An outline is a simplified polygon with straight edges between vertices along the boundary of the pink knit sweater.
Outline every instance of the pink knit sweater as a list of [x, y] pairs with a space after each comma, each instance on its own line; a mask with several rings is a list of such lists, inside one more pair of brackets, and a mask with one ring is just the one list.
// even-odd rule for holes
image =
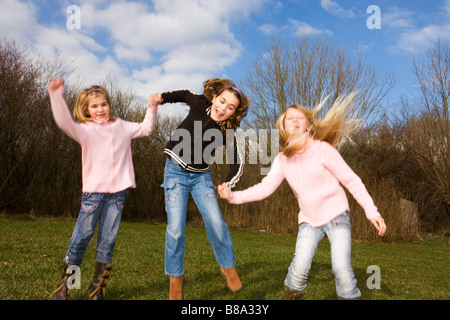
[[148, 136], [154, 130], [156, 118], [155, 116], [157, 108], [148, 108], [144, 120], [140, 123], [129, 122], [121, 119], [117, 119], [113, 122], [109, 121], [105, 123], [100, 124], [90, 121], [83, 123], [78, 123], [74, 121], [70, 113], [64, 97], [64, 86], [53, 92], [49, 91], [51, 106], [55, 121], [59, 128], [81, 145], [82, 155], [82, 180], [83, 184], [82, 188], [82, 192], [111, 193], [119, 192], [128, 188], [136, 188], [135, 177], [132, 159], [131, 148], [131, 139]]
[[337, 150], [326, 142], [315, 140], [305, 151], [297, 153], [289, 158], [281, 153], [275, 158], [269, 173], [261, 182], [243, 191], [233, 192], [232, 204], [239, 204], [261, 200], [269, 196], [274, 192], [285, 178], [298, 199], [300, 210], [298, 217], [299, 224], [305, 222], [314, 227], [322, 226], [349, 209], [348, 199], [341, 184], [346, 187], [363, 208], [368, 219], [373, 218], [380, 215], [371, 197], [360, 179], [346, 163]]

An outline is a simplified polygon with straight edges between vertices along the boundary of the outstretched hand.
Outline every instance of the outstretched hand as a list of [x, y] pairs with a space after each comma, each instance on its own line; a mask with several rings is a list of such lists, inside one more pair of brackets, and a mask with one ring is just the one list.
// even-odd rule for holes
[[53, 92], [57, 90], [61, 87], [64, 87], [64, 80], [62, 79], [56, 79], [51, 81], [48, 87], [48, 91], [51, 92]]
[[231, 201], [233, 198], [233, 194], [232, 192], [225, 183], [220, 184], [217, 188], [220, 198], [224, 199], [228, 201]]
[[379, 232], [378, 235], [380, 236], [384, 236], [385, 233], [387, 228], [383, 218], [380, 216], [376, 217], [371, 219], [370, 220], [375, 227], [378, 231]]

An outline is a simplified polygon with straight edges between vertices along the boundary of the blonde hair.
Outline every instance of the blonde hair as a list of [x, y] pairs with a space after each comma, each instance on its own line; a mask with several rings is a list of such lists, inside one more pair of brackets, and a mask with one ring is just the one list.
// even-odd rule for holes
[[221, 130], [224, 134], [227, 129], [234, 129], [239, 126], [240, 122], [247, 114], [250, 103], [250, 101], [246, 95], [239, 90], [233, 82], [227, 79], [218, 78], [214, 78], [207, 80], [203, 83], [204, 91], [204, 96], [209, 100], [207, 101], [212, 102], [214, 96], [219, 96], [222, 92], [227, 90], [233, 93], [239, 101], [239, 105], [234, 112], [231, 117], [221, 123]]
[[307, 120], [308, 124], [307, 132], [307, 136], [313, 139], [327, 142], [336, 148], [343, 140], [343, 138], [347, 137], [354, 131], [359, 128], [361, 121], [354, 116], [358, 114], [358, 109], [353, 109], [354, 104], [353, 100], [358, 92], [353, 92], [346, 96], [343, 95], [338, 97], [322, 119], [316, 118], [316, 114], [322, 109], [329, 97], [322, 99], [316, 107], [310, 110], [300, 105], [292, 105], [278, 118], [276, 126], [279, 132], [281, 150], [285, 155], [289, 157], [305, 148], [306, 140], [292, 139], [290, 135], [285, 129], [284, 123], [287, 111], [290, 108], [294, 108], [302, 112]]
[[[73, 115], [76, 120], [81, 123], [87, 122], [88, 121], [92, 121], [88, 111], [89, 102], [91, 98], [103, 95], [111, 109], [111, 104], [109, 95], [108, 91], [104, 87], [97, 85], [93, 85], [92, 87], [86, 88], [82, 91], [79, 94], [76, 101], [75, 106], [73, 110]], [[111, 113], [110, 122], [115, 120]]]

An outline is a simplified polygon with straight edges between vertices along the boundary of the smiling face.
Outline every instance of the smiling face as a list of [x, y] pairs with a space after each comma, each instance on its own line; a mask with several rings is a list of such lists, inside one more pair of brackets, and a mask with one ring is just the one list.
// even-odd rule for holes
[[103, 122], [109, 119], [110, 117], [110, 107], [107, 101], [105, 96], [101, 94], [99, 94], [89, 99], [88, 109], [87, 110], [92, 121]]
[[284, 124], [284, 130], [294, 137], [298, 137], [306, 132], [309, 124], [305, 114], [301, 111], [295, 108], [288, 108], [285, 115]]
[[224, 90], [220, 95], [214, 97], [212, 101], [211, 112], [210, 116], [214, 121], [219, 122], [224, 121], [230, 118], [235, 112], [240, 102], [238, 98], [236, 97], [234, 93], [228, 90]]

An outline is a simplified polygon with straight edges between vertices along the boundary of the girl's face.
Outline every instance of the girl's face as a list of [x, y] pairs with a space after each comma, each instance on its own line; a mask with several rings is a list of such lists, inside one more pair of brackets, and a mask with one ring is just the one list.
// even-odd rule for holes
[[307, 131], [308, 125], [308, 121], [303, 112], [295, 108], [288, 108], [288, 109], [285, 116], [284, 123], [284, 127], [285, 131], [289, 133], [290, 135], [298, 137], [305, 133]]
[[110, 116], [110, 107], [104, 95], [100, 94], [90, 98], [89, 101], [88, 108], [88, 112], [92, 120], [100, 122], [106, 121]]
[[224, 121], [231, 117], [234, 113], [239, 105], [240, 101], [234, 94], [234, 93], [228, 90], [224, 90], [219, 96], [214, 96], [212, 103], [210, 116], [213, 120], [217, 122]]

